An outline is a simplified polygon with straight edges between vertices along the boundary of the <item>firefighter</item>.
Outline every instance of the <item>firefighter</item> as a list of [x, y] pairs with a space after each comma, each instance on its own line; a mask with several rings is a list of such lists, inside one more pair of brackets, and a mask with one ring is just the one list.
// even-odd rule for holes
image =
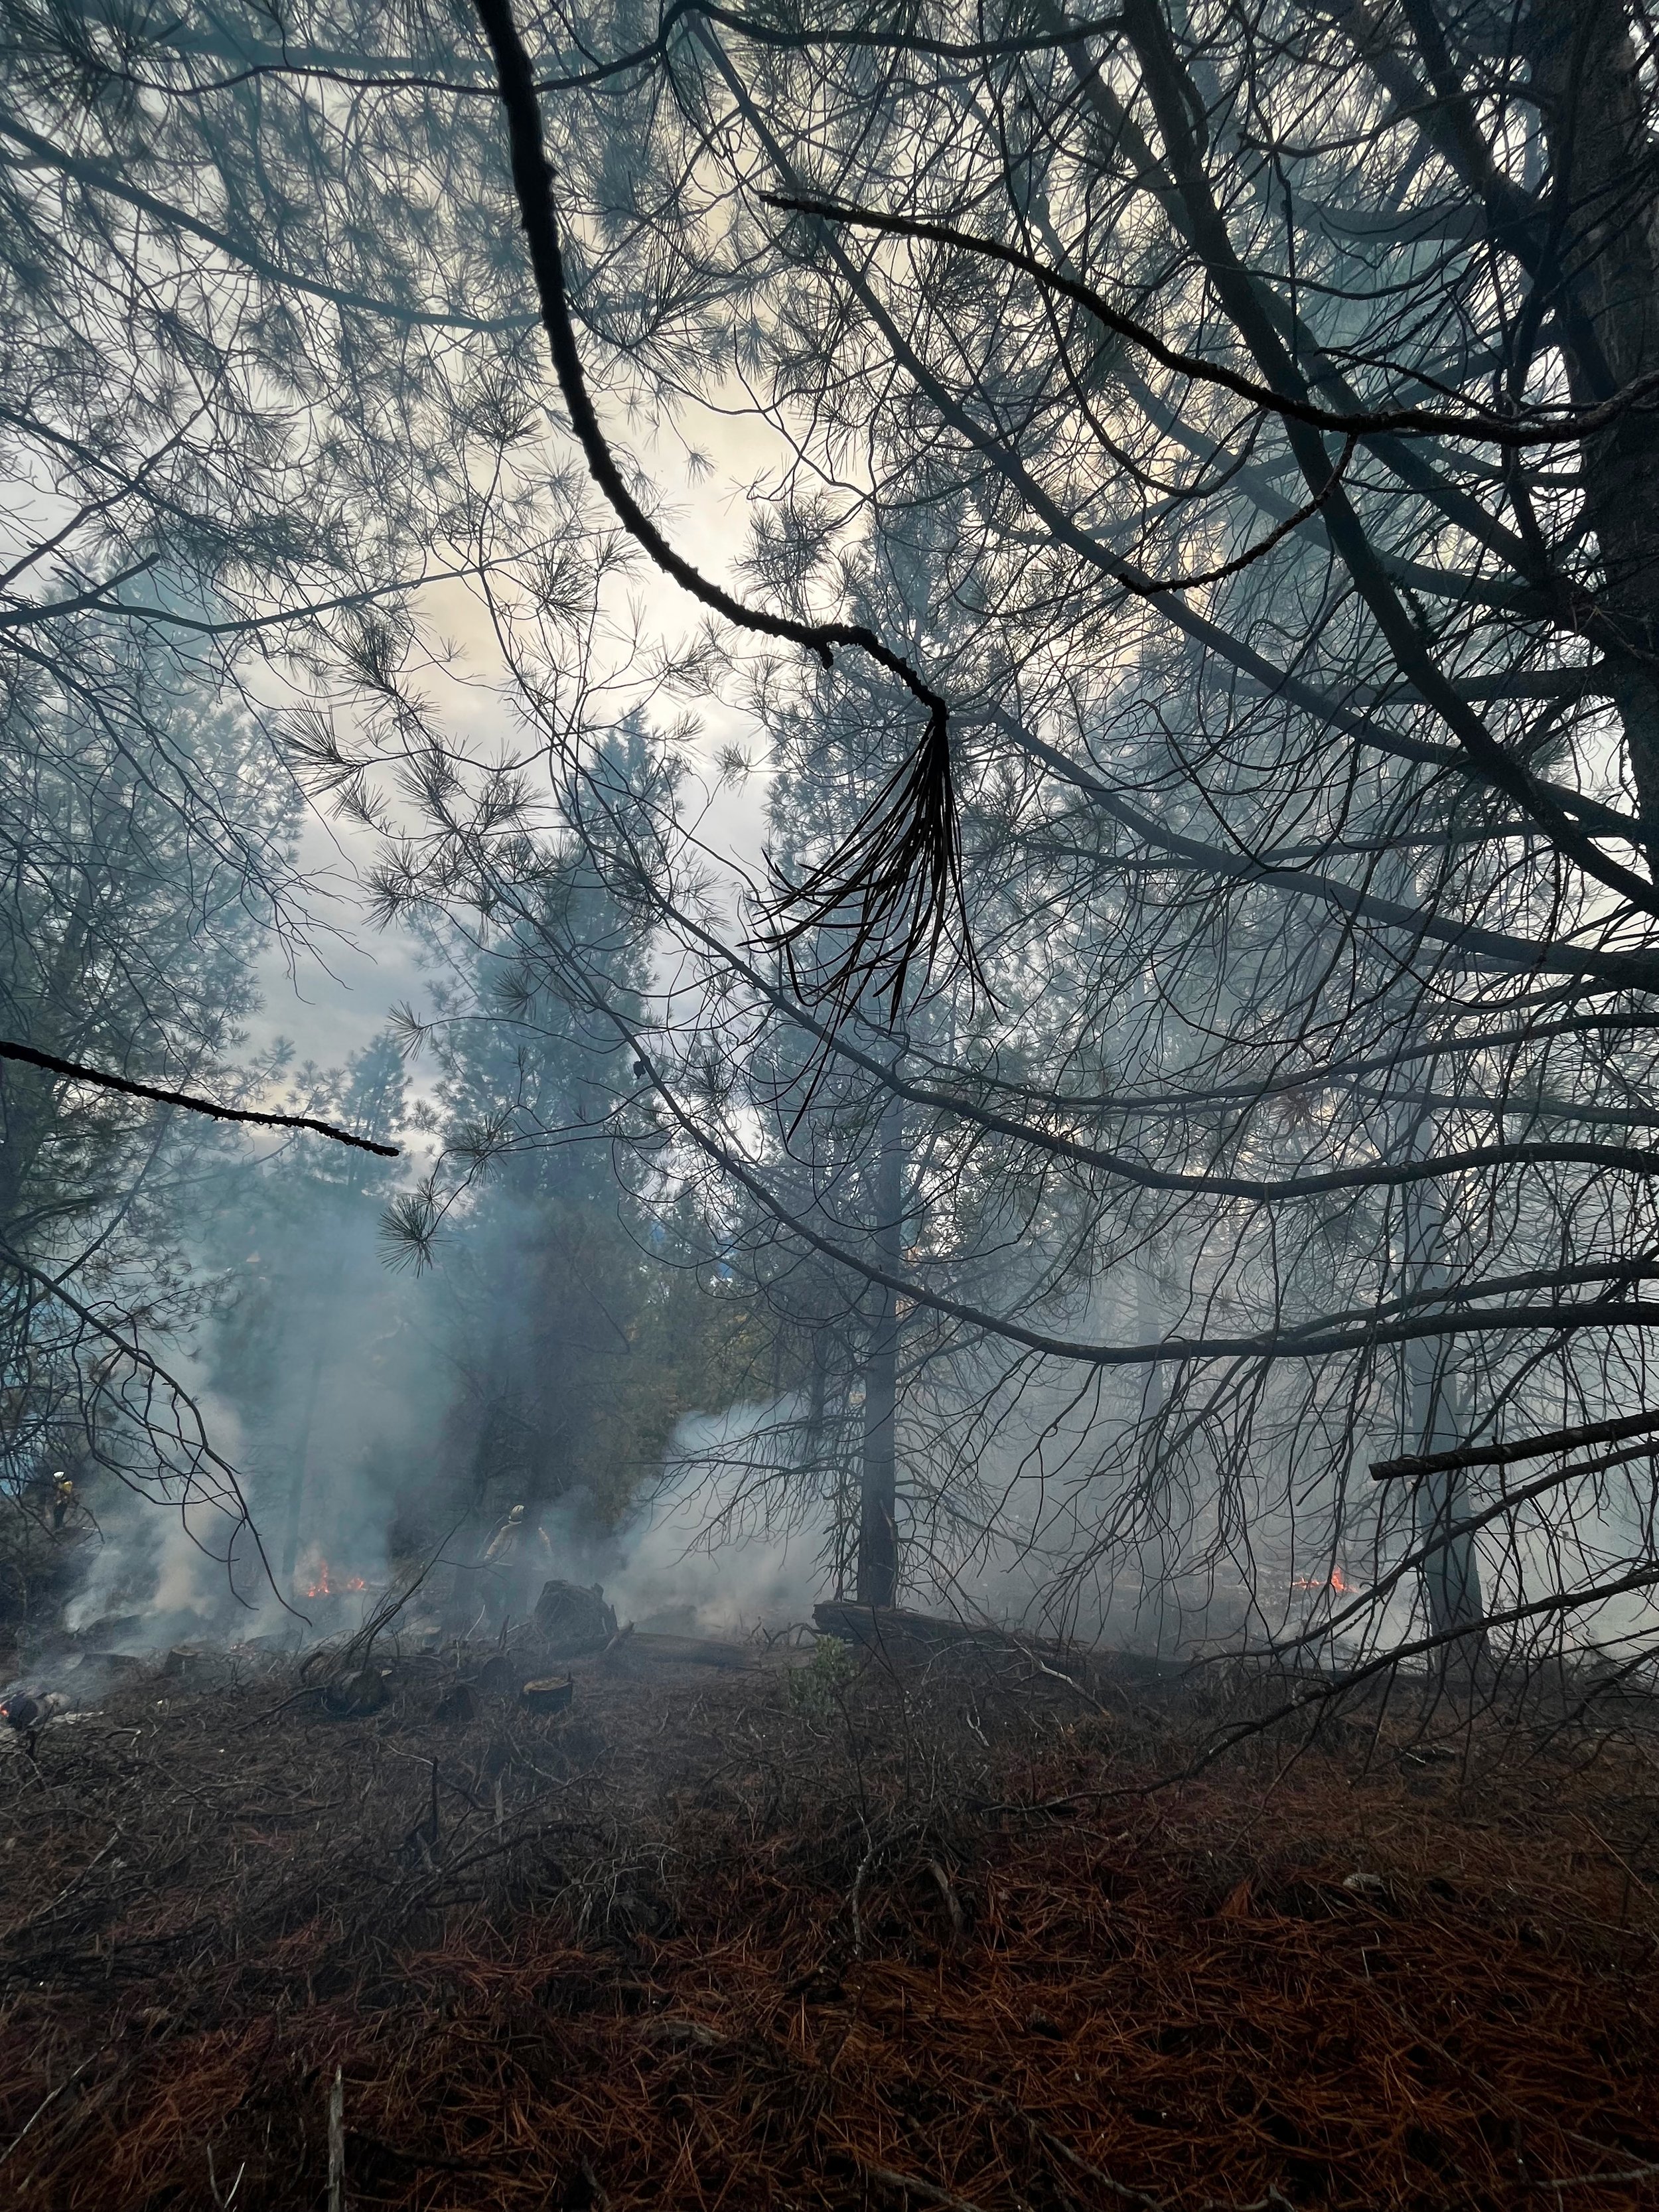
[[483, 1552], [485, 1607], [491, 1631], [502, 1632], [512, 1619], [524, 1619], [531, 1613], [541, 1585], [551, 1574], [553, 1561], [550, 1542], [542, 1525], [527, 1521], [526, 1505], [517, 1503], [498, 1525]]

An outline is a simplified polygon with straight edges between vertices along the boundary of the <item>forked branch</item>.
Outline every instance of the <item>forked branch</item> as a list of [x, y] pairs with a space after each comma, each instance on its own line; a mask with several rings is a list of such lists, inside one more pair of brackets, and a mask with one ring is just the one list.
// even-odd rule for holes
[[[830, 669], [837, 648], [856, 649], [900, 681], [927, 713], [926, 730], [842, 847], [800, 886], [787, 886], [770, 915], [773, 943], [786, 952], [808, 932], [850, 911], [857, 914], [846, 954], [831, 972], [824, 993], [849, 1005], [864, 983], [877, 983], [896, 1011], [916, 958], [932, 959], [953, 922], [971, 966], [945, 701], [905, 659], [866, 624], [806, 622], [750, 605], [700, 571], [673, 547], [629, 489], [598, 418], [583, 368], [569, 306], [552, 171], [546, 152], [534, 74], [507, 0], [474, 0], [494, 60], [508, 127], [513, 181], [557, 381], [590, 474], [629, 534], [664, 574], [721, 617], [752, 633], [801, 647]], [[805, 915], [786, 927], [782, 912], [804, 900]]]

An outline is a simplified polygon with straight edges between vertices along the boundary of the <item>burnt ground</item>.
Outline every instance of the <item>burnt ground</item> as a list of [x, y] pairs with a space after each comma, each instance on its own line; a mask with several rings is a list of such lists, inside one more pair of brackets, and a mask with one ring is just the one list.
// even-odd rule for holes
[[1160, 2206], [1606, 2207], [1659, 2203], [1659, 1782], [1650, 1751], [1626, 1728], [1525, 1732], [1486, 1723], [1434, 1745], [1395, 1714], [1366, 1714], [1294, 1755], [1269, 1735], [1179, 1780], [1215, 1713], [1128, 1686], [1091, 1700], [1051, 1679], [921, 1669], [576, 1664], [570, 1710], [539, 1715], [486, 1686], [453, 1697], [484, 1653], [392, 1661], [382, 1711], [331, 1719], [287, 1661], [220, 1661], [129, 1675], [92, 1717], [55, 1721], [0, 1765], [0, 2203], [21, 2208], [318, 2208], [331, 2203], [329, 2098], [339, 2075], [338, 2201], [428, 2212], [944, 2207], [1036, 2212]]

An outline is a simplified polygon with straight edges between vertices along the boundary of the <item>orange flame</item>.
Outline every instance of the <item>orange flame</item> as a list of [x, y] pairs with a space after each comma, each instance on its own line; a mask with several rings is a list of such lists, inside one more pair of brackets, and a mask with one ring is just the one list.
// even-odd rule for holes
[[1291, 1588], [1299, 1591], [1323, 1593], [1327, 1591], [1337, 1595], [1345, 1595], [1352, 1592], [1356, 1586], [1346, 1578], [1340, 1567], [1334, 1567], [1328, 1579], [1309, 1577], [1297, 1577], [1293, 1580]]
[[365, 1579], [359, 1576], [332, 1577], [327, 1560], [322, 1559], [313, 1571], [313, 1576], [307, 1589], [306, 1595], [310, 1598], [361, 1593], [367, 1588]]

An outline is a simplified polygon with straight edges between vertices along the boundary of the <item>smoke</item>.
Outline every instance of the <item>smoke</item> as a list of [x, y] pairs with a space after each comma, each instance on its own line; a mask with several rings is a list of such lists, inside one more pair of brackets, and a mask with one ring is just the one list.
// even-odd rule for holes
[[[191, 1636], [236, 1634], [238, 1614], [246, 1624], [252, 1616], [246, 1604], [238, 1604], [234, 1579], [245, 1534], [232, 1514], [213, 1502], [185, 1497], [167, 1503], [118, 1484], [104, 1484], [98, 1493], [95, 1516], [83, 1510], [74, 1529], [87, 1563], [80, 1585], [64, 1609], [64, 1626], [80, 1635], [104, 1622], [120, 1622], [119, 1644], [126, 1650], [154, 1649]], [[234, 1411], [204, 1391], [199, 1401], [217, 1449], [234, 1462], [245, 1443]]]
[[[788, 1396], [683, 1419], [635, 1516], [612, 1535], [596, 1538], [573, 1516], [545, 1521], [562, 1572], [574, 1580], [601, 1582], [620, 1619], [645, 1630], [725, 1636], [810, 1622], [817, 1601], [852, 1595], [856, 1492], [848, 1467], [824, 1468], [803, 1399]], [[1135, 1575], [1125, 1592], [1108, 1576], [1073, 1577], [1054, 1601], [1067, 1565], [1088, 1550], [1102, 1504], [1085, 1473], [1097, 1464], [1098, 1420], [1073, 1407], [1069, 1417], [1030, 1392], [1017, 1419], [975, 1443], [971, 1478], [961, 1468], [929, 1468], [922, 1438], [901, 1456], [900, 1535], [906, 1571], [900, 1603], [958, 1617], [1151, 1648], [1155, 1639]], [[1192, 1622], [1218, 1613], [1213, 1590], [1187, 1597]]]
[[[337, 1632], [453, 1525], [489, 1455], [460, 1406], [460, 1370], [443, 1353], [447, 1316], [429, 1284], [388, 1273], [375, 1247], [372, 1209], [322, 1191], [297, 1204], [282, 1187], [263, 1218], [231, 1238], [228, 1253], [249, 1288], [184, 1370], [219, 1447], [242, 1473], [259, 1540], [207, 1508], [162, 1507], [106, 1484], [84, 1542], [85, 1577], [64, 1619], [72, 1631], [119, 1620], [119, 1648]], [[1206, 1469], [1184, 1470], [1170, 1492], [1168, 1547], [1145, 1534], [1137, 1495], [1145, 1471], [1118, 1449], [1138, 1411], [1129, 1389], [1070, 1393], [1016, 1372], [1007, 1390], [934, 1373], [909, 1389], [900, 1420], [902, 1605], [1139, 1650], [1191, 1651], [1247, 1630], [1254, 1642], [1315, 1623], [1378, 1575], [1385, 1559], [1361, 1526], [1332, 1531], [1324, 1500], [1304, 1495], [1298, 1530], [1265, 1478], [1245, 1528], [1254, 1578], [1235, 1566]], [[580, 1489], [542, 1512], [556, 1575], [604, 1586], [620, 1618], [643, 1630], [728, 1638], [809, 1621], [819, 1600], [853, 1594], [859, 1418], [855, 1402], [830, 1416], [790, 1395], [683, 1418], [634, 1509], [613, 1530], [596, 1527], [592, 1499]], [[1414, 1575], [1357, 1620], [1347, 1638], [1411, 1635], [1420, 1595]], [[1510, 1583], [1547, 1580], [1548, 1559], [1508, 1538]], [[1641, 1597], [1596, 1623], [1613, 1639], [1651, 1625]], [[449, 1557], [471, 1565], [493, 1506], [453, 1540]], [[410, 1501], [425, 1490], [436, 1501], [431, 1530], [409, 1536]], [[1505, 1558], [1480, 1545], [1487, 1586], [1500, 1588]], [[434, 1579], [420, 1618], [437, 1623], [447, 1575]], [[311, 1626], [278, 1601], [271, 1580]]]
[[375, 1204], [296, 1177], [243, 1176], [198, 1246], [198, 1265], [220, 1285], [220, 1305], [191, 1345], [177, 1347], [171, 1363], [200, 1407], [213, 1446], [236, 1470], [250, 1524], [205, 1504], [141, 1498], [105, 1477], [88, 1486], [76, 1539], [85, 1569], [63, 1621], [74, 1632], [118, 1619], [121, 1648], [136, 1650], [198, 1638], [223, 1641], [301, 1635], [311, 1593], [382, 1587], [392, 1573], [386, 1538], [402, 1504], [434, 1474], [452, 1380], [422, 1329], [429, 1302], [421, 1286], [387, 1272], [377, 1250]]
[[829, 1501], [786, 1478], [793, 1472], [780, 1441], [793, 1433], [793, 1401], [740, 1406], [716, 1416], [696, 1414], [682, 1419], [671, 1443], [663, 1478], [653, 1486], [636, 1516], [615, 1539], [608, 1593], [621, 1620], [632, 1620], [641, 1629], [717, 1636], [808, 1622], [833, 1571], [834, 1521]]

